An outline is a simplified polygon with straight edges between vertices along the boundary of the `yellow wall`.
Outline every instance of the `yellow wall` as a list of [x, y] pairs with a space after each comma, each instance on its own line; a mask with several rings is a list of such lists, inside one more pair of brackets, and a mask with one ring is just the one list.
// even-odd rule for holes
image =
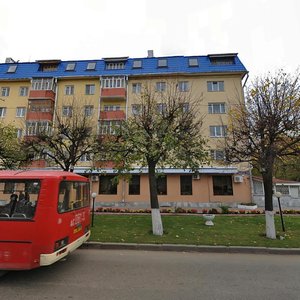
[[[193, 195], [180, 195], [180, 174], [167, 174], [167, 195], [159, 195], [159, 203], [168, 202], [180, 202], [203, 203], [230, 203], [235, 202], [240, 203], [242, 202], [247, 203], [251, 201], [251, 193], [249, 176], [243, 176], [243, 183], [235, 183], [232, 175], [233, 195], [214, 195], [213, 190], [213, 185], [212, 176], [210, 175], [201, 174], [200, 179], [198, 180], [192, 180], [192, 187]], [[97, 193], [96, 201], [105, 202], [121, 202], [124, 200], [129, 203], [138, 202], [150, 203], [150, 197], [148, 180], [148, 176], [144, 174], [140, 178], [140, 195], [129, 195], [128, 191], [129, 189], [129, 184], [125, 180], [124, 182], [120, 181], [117, 188], [117, 195], [99, 195], [99, 182], [92, 182], [92, 191]]]

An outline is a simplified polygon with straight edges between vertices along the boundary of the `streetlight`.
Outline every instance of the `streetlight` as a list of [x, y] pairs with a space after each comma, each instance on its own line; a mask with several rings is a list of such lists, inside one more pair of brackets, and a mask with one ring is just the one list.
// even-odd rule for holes
[[95, 193], [94, 191], [91, 195], [92, 199], [92, 227], [94, 227], [94, 215], [95, 203], [95, 199], [97, 195], [96, 191]]
[[285, 228], [283, 218], [281, 207], [280, 198], [282, 195], [283, 194], [279, 192], [275, 192], [274, 194], [275, 198], [276, 196], [278, 200], [278, 204], [280, 213], [282, 228], [283, 232], [285, 232]]

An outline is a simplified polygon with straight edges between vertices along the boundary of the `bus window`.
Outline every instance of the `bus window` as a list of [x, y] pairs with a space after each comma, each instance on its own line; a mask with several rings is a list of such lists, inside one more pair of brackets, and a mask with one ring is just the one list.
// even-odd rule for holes
[[0, 217], [5, 216], [11, 218], [17, 218], [32, 219], [34, 216], [39, 194], [40, 186], [40, 180], [0, 180]]
[[60, 184], [59, 190], [58, 207], [58, 212], [61, 213], [77, 209], [84, 207], [87, 207], [89, 204], [89, 185], [87, 182], [73, 181], [62, 181]]

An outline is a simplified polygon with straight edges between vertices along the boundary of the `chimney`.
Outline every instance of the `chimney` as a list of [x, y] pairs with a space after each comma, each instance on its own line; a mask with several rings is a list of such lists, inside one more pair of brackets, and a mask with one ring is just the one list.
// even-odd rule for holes
[[8, 57], [5, 59], [5, 63], [15, 63], [15, 61], [10, 57]]
[[148, 58], [150, 58], [154, 57], [154, 51], [152, 50], [148, 50]]

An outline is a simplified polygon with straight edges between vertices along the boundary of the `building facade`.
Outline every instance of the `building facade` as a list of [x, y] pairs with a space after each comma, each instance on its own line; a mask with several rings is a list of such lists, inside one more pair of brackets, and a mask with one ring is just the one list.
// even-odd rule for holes
[[[220, 146], [220, 141], [225, 139], [228, 120], [228, 112], [231, 106], [243, 100], [243, 86], [247, 78], [247, 70], [239, 59], [236, 53], [188, 56], [155, 57], [152, 51], [148, 51], [147, 57], [141, 58], [118, 57], [95, 60], [66, 61], [56, 60], [41, 60], [33, 62], [16, 62], [10, 58], [0, 65], [0, 122], [13, 123], [18, 130], [18, 137], [34, 136], [42, 129], [50, 130], [55, 118], [55, 110], [60, 109], [63, 115], [71, 117], [75, 101], [84, 115], [90, 117], [99, 135], [112, 134], [115, 126], [136, 112], [138, 108], [134, 101], [144, 84], [151, 82], [159, 92], [165, 92], [167, 82], [176, 82], [178, 89], [182, 92], [189, 92], [194, 95], [201, 95], [199, 109], [203, 117], [203, 134], [208, 140], [212, 161], [211, 165], [200, 168], [196, 174], [192, 174], [189, 170], [177, 169], [160, 170], [163, 175], [158, 178], [158, 190], [160, 204], [168, 206], [199, 206], [209, 204], [251, 202], [251, 191], [248, 167], [242, 165], [236, 166], [224, 164], [224, 151]], [[121, 180], [118, 184], [113, 184], [114, 170], [110, 167], [98, 171], [92, 158], [84, 155], [73, 171], [90, 177], [92, 190], [97, 193], [96, 202], [98, 206], [106, 204], [149, 205], [149, 190], [147, 178], [147, 170], [134, 170], [130, 182]], [[49, 168], [44, 160], [35, 160], [33, 167]]]

